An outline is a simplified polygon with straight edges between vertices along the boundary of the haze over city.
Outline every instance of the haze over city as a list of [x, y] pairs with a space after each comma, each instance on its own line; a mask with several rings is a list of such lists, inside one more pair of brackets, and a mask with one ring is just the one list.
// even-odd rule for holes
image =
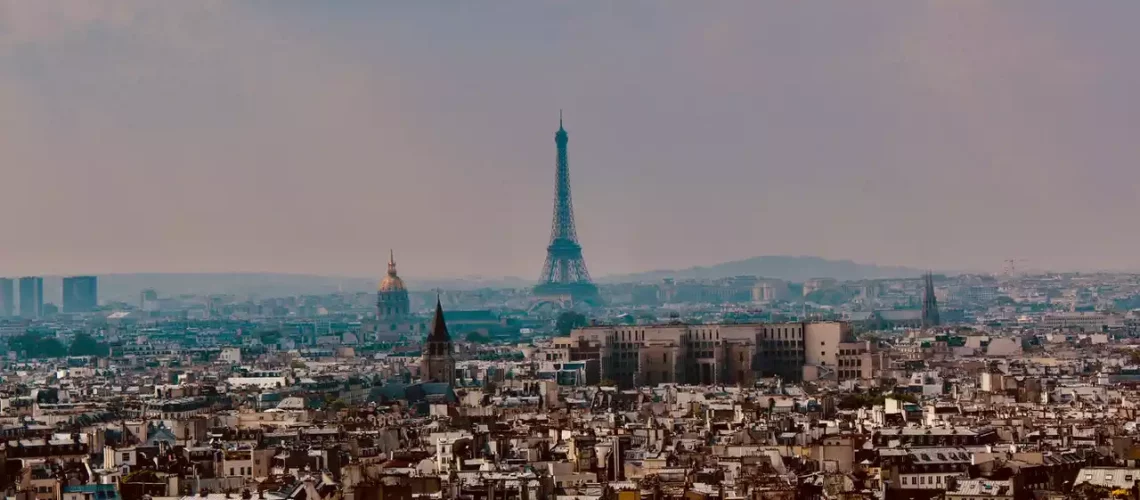
[[594, 276], [710, 264], [761, 255], [808, 255], [918, 268], [998, 271], [1006, 259], [1020, 259], [1037, 269], [1140, 269], [1131, 217], [1140, 210], [1136, 99], [1137, 2], [1099, 1], [1095, 7], [1063, 1], [955, 2], [504, 2], [452, 5], [423, 2], [93, 2], [3, 1], [0, 8], [0, 147], [4, 154], [0, 198], [3, 221], [0, 275], [89, 273], [265, 271], [378, 277], [393, 247], [402, 272], [411, 276], [538, 276], [550, 233], [555, 131], [564, 110], [578, 233]]
[[600, 1], [0, 0], [0, 500], [997, 500], [1140, 499], [1140, 237], [1131, 227], [1140, 207], [1138, 64], [1140, 2], [1050, 0]]

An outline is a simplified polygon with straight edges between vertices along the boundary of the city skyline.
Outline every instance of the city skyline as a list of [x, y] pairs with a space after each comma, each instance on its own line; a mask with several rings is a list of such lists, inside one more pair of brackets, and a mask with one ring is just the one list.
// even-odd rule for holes
[[1000, 271], [1006, 259], [1023, 259], [1023, 269], [1140, 270], [1127, 217], [1139, 208], [1140, 173], [1126, 166], [1139, 152], [1128, 136], [1140, 114], [1129, 97], [1140, 76], [1127, 54], [1140, 38], [1126, 23], [1140, 7], [1124, 1], [1077, 7], [1063, 2], [873, 2], [857, 5], [750, 5], [729, 9], [669, 2], [574, 7], [538, 1], [501, 9], [282, 2], [153, 4], [127, 2], [8, 2], [0, 10], [0, 79], [0, 146], [6, 154], [0, 204], [5, 220], [1, 276], [171, 272], [262, 272], [383, 277], [388, 248], [396, 248], [408, 277], [507, 276], [537, 279], [550, 229], [550, 130], [560, 107], [574, 133], [575, 213], [589, 266], [596, 276], [705, 265], [762, 255], [806, 255], [926, 269]]

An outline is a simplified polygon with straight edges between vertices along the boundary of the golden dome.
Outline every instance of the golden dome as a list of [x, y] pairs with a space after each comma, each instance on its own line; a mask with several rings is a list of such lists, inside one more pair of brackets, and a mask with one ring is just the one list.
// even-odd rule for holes
[[401, 278], [397, 276], [386, 276], [380, 283], [378, 290], [382, 292], [404, 291], [406, 288]]
[[390, 251], [390, 259], [388, 263], [388, 267], [387, 276], [379, 283], [378, 291], [383, 292], [387, 292], [406, 291], [406, 288], [401, 278], [397, 276], [396, 265], [394, 261], [394, 252]]

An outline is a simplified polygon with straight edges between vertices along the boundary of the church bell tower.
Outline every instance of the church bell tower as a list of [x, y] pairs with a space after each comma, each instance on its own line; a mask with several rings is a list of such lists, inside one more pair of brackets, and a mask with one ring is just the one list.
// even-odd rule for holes
[[455, 373], [455, 362], [452, 342], [446, 325], [440, 300], [437, 297], [437, 304], [430, 332], [424, 345], [421, 363], [421, 375], [424, 382], [431, 382], [453, 384]]

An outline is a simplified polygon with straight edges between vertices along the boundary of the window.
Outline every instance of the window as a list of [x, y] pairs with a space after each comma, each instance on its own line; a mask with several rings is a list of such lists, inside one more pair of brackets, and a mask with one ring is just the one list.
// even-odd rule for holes
[[131, 461], [130, 460], [130, 454], [126, 452], [122, 453], [122, 461], [127, 462]]

